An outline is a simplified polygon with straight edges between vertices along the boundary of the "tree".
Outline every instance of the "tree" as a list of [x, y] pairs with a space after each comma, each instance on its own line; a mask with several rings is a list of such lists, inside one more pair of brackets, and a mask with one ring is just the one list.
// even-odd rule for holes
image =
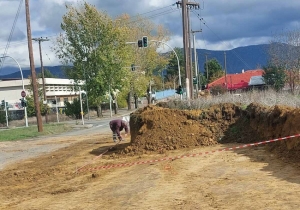
[[224, 75], [224, 71], [223, 71], [222, 67], [216, 59], [215, 58], [207, 61], [207, 66], [205, 62], [204, 65], [204, 75], [208, 75], [207, 83], [209, 83], [223, 76]]
[[[28, 89], [29, 94], [26, 96], [27, 106], [27, 113], [28, 117], [31, 117], [36, 116], [36, 112], [33, 95], [32, 83], [32, 79], [33, 78], [29, 77], [30, 81], [30, 85], [31, 84]], [[40, 109], [42, 117], [43, 115], [44, 117], [47, 111], [48, 113], [49, 108], [47, 104], [43, 104], [43, 100], [39, 100]], [[39, 98], [43, 98], [43, 90], [40, 86], [38, 80], [38, 76], [36, 82], [38, 87], [38, 94]]]
[[[166, 42], [168, 39], [168, 31], [164, 27], [160, 25], [156, 25], [148, 19], [138, 16], [131, 18], [127, 15], [122, 15], [117, 18], [121, 27], [126, 41], [135, 44], [128, 44], [127, 47], [128, 62], [125, 67], [126, 69], [130, 69], [131, 63], [138, 67], [132, 72], [128, 76], [128, 82], [126, 87], [123, 88], [127, 90], [127, 95], [128, 109], [131, 109], [131, 99], [133, 98], [134, 94], [138, 97], [145, 95], [150, 85], [150, 81], [153, 80], [153, 74], [159, 72], [164, 69], [167, 63], [167, 57], [160, 53], [158, 53], [158, 48], [165, 47], [161, 43], [156, 41], [161, 41]], [[147, 36], [149, 41], [147, 48], [140, 48], [136, 46], [136, 41], [142, 38], [143, 36]]]
[[270, 65], [263, 68], [264, 70], [263, 77], [266, 84], [272, 87], [277, 91], [281, 90], [284, 87], [286, 79], [286, 74], [284, 70], [284, 68]]
[[[80, 119], [81, 117], [81, 107], [80, 100], [78, 98], [74, 98], [73, 102], [71, 103], [67, 101], [64, 102], [65, 108], [65, 114], [70, 117], [75, 117], [76, 119]], [[82, 105], [83, 109], [83, 113], [87, 113], [87, 108], [85, 103], [84, 100]]]
[[199, 79], [199, 84], [201, 88], [202, 90], [203, 88], [202, 87], [208, 84], [206, 76], [204, 76], [200, 71], [198, 75]]
[[100, 107], [103, 98], [101, 96], [112, 90], [122, 88], [124, 82], [123, 78], [126, 77], [126, 73], [123, 68], [126, 57], [125, 43], [121, 31], [116, 28], [114, 22], [106, 13], [97, 11], [95, 7], [85, 3], [81, 7], [77, 8], [72, 6], [66, 6], [67, 12], [63, 17], [61, 28], [65, 33], [60, 35], [57, 39], [54, 48], [56, 54], [63, 64], [68, 67], [65, 68], [66, 74], [70, 79], [74, 79], [77, 86], [84, 84], [84, 87], [88, 93], [89, 104]]
[[293, 31], [289, 31], [278, 34], [274, 36], [272, 41], [271, 41], [269, 49], [268, 49], [270, 61], [268, 62], [273, 66], [279, 68], [284, 68], [287, 72], [288, 76], [286, 80], [290, 87], [291, 92], [294, 93], [295, 87], [300, 84], [299, 72], [300, 70], [300, 30], [295, 30]]
[[75, 80], [75, 84], [83, 83], [85, 88], [88, 93], [88, 98], [90, 105], [97, 106], [99, 110], [103, 101], [103, 96], [114, 91], [120, 90], [120, 96], [123, 96], [122, 92], [132, 90], [131, 83], [139, 80], [133, 80], [131, 71], [128, 67], [133, 63], [136, 63], [141, 71], [145, 72], [144, 77], [150, 77], [153, 66], [157, 65], [157, 47], [150, 45], [145, 49], [141, 50], [136, 47], [126, 45], [126, 41], [131, 41], [130, 39], [138, 40], [138, 37], [144, 35], [148, 36], [149, 40], [152, 38], [150, 32], [156, 34], [160, 35], [161, 33], [153, 28], [146, 20], [135, 19], [135, 21], [130, 20], [129, 16], [125, 15], [118, 17], [115, 21], [104, 12], [99, 11], [93, 6], [85, 2], [81, 7], [66, 6], [67, 12], [63, 17], [61, 28], [66, 33], [59, 35], [53, 48], [61, 62], [66, 66], [65, 70], [68, 77]]
[[[179, 77], [178, 66], [178, 61], [176, 55], [172, 52], [170, 50], [169, 55], [170, 53], [170, 58], [166, 69], [167, 71], [167, 79], [177, 77], [178, 81], [179, 81], [178, 75]], [[185, 81], [184, 77], [185, 71], [183, 66], [184, 64], [184, 59], [183, 50], [179, 48], [174, 48], [174, 52], [175, 51], [177, 55], [179, 60], [180, 70], [181, 80], [183, 84]], [[173, 82], [172, 79], [167, 81], [172, 82]], [[179, 85], [179, 83], [176, 84]]]

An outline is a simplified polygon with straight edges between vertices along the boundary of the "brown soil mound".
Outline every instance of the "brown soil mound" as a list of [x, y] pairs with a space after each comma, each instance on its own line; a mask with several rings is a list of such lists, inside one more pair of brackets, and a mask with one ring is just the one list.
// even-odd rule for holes
[[129, 154], [131, 155], [155, 152], [163, 153], [167, 150], [199, 146], [205, 146], [217, 144], [219, 140], [224, 134], [230, 124], [234, 123], [239, 117], [241, 111], [240, 107], [233, 104], [219, 104], [221, 105], [216, 105], [206, 110], [182, 110], [172, 109], [155, 106], [148, 106], [133, 113], [130, 117], [131, 145], [126, 147], [121, 153]]
[[[214, 105], [208, 109], [196, 110], [180, 110], [167, 108], [167, 103], [161, 103], [156, 106], [151, 105], [138, 110], [130, 115], [131, 140], [130, 145], [116, 152], [117, 154], [135, 155], [139, 155], [147, 153], [163, 153], [168, 150], [173, 150], [183, 148], [189, 148], [199, 146], [206, 146], [221, 143], [237, 142], [240, 143], [251, 143], [287, 136], [294, 135], [300, 133], [300, 109], [295, 109], [290, 107], [282, 106], [267, 107], [259, 104], [250, 104], [246, 109], [242, 109], [240, 105], [231, 104], [229, 103]], [[298, 160], [300, 159], [300, 143], [299, 138], [295, 138], [270, 144], [268, 148], [283, 157], [292, 158]]]

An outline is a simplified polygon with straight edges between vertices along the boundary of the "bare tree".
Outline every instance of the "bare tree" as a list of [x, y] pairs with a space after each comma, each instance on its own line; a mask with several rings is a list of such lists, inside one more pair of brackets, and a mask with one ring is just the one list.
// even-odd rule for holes
[[270, 63], [275, 66], [281, 67], [286, 69], [287, 77], [287, 83], [289, 87], [291, 92], [294, 93], [296, 88], [299, 86], [300, 82], [299, 74], [300, 72], [300, 31], [298, 30], [284, 32], [275, 36], [270, 45], [269, 49]]

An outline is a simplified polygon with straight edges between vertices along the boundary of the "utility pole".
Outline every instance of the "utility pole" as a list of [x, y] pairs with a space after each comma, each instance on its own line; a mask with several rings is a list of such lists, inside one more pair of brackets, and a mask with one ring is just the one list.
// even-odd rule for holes
[[206, 53], [205, 52], [206, 62], [206, 66], [207, 80], [207, 85], [208, 83], [208, 63], [207, 56], [210, 54]]
[[30, 65], [32, 80], [33, 92], [35, 108], [36, 112], [37, 124], [38, 128], [38, 132], [43, 132], [43, 127], [41, 113], [40, 108], [38, 95], [38, 91], [36, 79], [36, 74], [35, 70], [33, 54], [32, 45], [31, 31], [30, 20], [29, 4], [29, 0], [25, 0], [26, 17], [27, 33], [28, 44], [29, 56]]
[[190, 74], [190, 79], [189, 77], [190, 85], [190, 98], [193, 99], [194, 99], [193, 82], [193, 74], [192, 59], [192, 55], [191, 38], [191, 32], [190, 15], [190, 9], [188, 5], [187, 7], [187, 14], [188, 26], [187, 31], [188, 29], [188, 44], [189, 54], [189, 58], [188, 62], [189, 60]]
[[[198, 76], [199, 80], [198, 87], [201, 93], [202, 90], [201, 81], [201, 72], [200, 70], [200, 74]], [[198, 54], [196, 53], [197, 67], [197, 71], [199, 71], [200, 69], [198, 59]]]
[[188, 31], [187, 26], [188, 28], [187, 11], [187, 0], [182, 0], [180, 3], [179, 1], [175, 4], [180, 5], [181, 5], [182, 9], [182, 13], [183, 31], [183, 44], [184, 50], [185, 68], [186, 86], [186, 93], [187, 99], [190, 99], [190, 87], [189, 83], [190, 73], [189, 59], [188, 42], [188, 37], [187, 35]]
[[197, 63], [198, 65], [197, 55], [195, 43], [195, 33], [198, 32], [202, 32], [202, 30], [197, 30], [199, 31], [191, 31], [191, 32], [193, 35], [193, 41], [194, 57], [194, 62], [195, 70], [196, 86], [196, 97], [198, 97], [198, 68], [196, 67], [198, 67]]
[[184, 0], [176, 2], [178, 8], [180, 5], [182, 9], [183, 34], [183, 41], [184, 53], [185, 63], [186, 83], [186, 89], [187, 99], [188, 99], [192, 98], [193, 94], [192, 88], [192, 72], [190, 62], [190, 52], [189, 47], [190, 47], [189, 43], [189, 39], [190, 35], [189, 26], [188, 9], [200, 9], [199, 3], [189, 2], [186, 1], [188, 0]]
[[[42, 54], [41, 46], [41, 42], [45, 41], [49, 41], [49, 40], [46, 36], [46, 38], [39, 37], [41, 38], [34, 38], [31, 40], [38, 41], [39, 45], [40, 60], [41, 66], [42, 79], [43, 91], [43, 97], [45, 102], [46, 100], [46, 106], [47, 104], [46, 92], [45, 85], [45, 79], [43, 63]], [[48, 123], [48, 105], [47, 108], [45, 116], [46, 123]]]

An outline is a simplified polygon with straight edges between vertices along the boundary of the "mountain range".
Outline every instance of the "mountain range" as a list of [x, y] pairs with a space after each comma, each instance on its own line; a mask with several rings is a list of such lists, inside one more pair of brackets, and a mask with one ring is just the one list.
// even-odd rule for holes
[[[200, 72], [204, 73], [204, 66], [206, 59], [209, 60], [215, 58], [221, 65], [224, 70], [226, 64], [227, 73], [231, 74], [234, 73], [240, 73], [244, 70], [251, 70], [261, 68], [267, 64], [268, 58], [268, 52], [267, 52], [269, 44], [263, 44], [259, 45], [253, 45], [242, 47], [235, 48], [231, 50], [222, 51], [218, 51], [201, 49], [197, 49], [198, 59], [199, 64]], [[19, 68], [15, 67], [3, 67], [0, 72], [0, 79], [12, 79], [21, 78]], [[44, 66], [44, 68], [50, 71], [54, 75], [58, 78], [66, 78], [62, 66]], [[22, 69], [23, 78], [28, 78], [31, 73], [30, 69]], [[40, 67], [36, 68], [36, 73], [40, 73], [41, 69]], [[14, 73], [8, 73], [12, 71]]]

